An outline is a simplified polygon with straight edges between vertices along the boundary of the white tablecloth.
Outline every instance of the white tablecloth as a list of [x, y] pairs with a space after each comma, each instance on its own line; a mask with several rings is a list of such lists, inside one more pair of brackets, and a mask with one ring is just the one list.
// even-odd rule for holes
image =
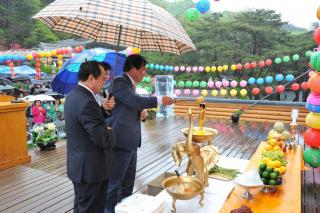
[[[228, 195], [234, 187], [234, 181], [225, 181], [209, 178], [209, 187], [205, 187], [205, 193], [204, 206], [201, 207], [199, 204], [200, 196], [198, 196], [190, 200], [176, 200], [176, 207], [177, 213], [214, 213], [219, 212], [223, 205]], [[244, 171], [247, 166], [249, 161], [235, 158], [221, 157], [220, 158], [218, 165], [222, 167], [235, 169], [239, 169], [240, 171]], [[171, 213], [172, 197], [164, 190], [156, 196], [156, 199], [162, 200], [166, 203], [167, 209], [165, 212]]]

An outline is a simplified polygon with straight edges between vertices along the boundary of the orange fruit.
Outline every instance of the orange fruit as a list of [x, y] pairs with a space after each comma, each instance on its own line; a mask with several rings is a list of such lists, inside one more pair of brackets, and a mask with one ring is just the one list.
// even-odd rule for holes
[[267, 164], [270, 160], [268, 157], [264, 157], [262, 160], [263, 163]]
[[285, 174], [287, 170], [286, 167], [282, 166], [280, 168], [282, 172], [282, 174]]
[[266, 144], [264, 148], [265, 148], [266, 151], [271, 151], [272, 150], [272, 146], [267, 144]]
[[272, 150], [277, 151], [281, 149], [280, 146], [277, 145], [272, 148], [274, 149]]
[[273, 162], [275, 163], [274, 164], [275, 168], [280, 168], [281, 166], [281, 162], [278, 160], [277, 160]]
[[270, 139], [269, 142], [269, 144], [273, 147], [277, 145], [278, 145], [277, 140], [275, 139]]

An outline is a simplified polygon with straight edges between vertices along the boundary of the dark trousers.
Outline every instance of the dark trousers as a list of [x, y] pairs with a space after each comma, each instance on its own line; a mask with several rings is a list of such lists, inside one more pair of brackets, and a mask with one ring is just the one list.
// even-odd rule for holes
[[73, 182], [75, 194], [74, 207], [74, 213], [86, 213], [90, 212], [95, 213], [102, 213], [104, 212], [104, 208], [106, 196], [106, 189], [108, 185], [108, 180], [106, 180], [102, 182], [87, 184], [89, 183], [81, 183], [81, 184]]
[[112, 150], [113, 162], [112, 176], [109, 178], [109, 182], [107, 192], [107, 197], [105, 205], [105, 213], [114, 213], [116, 204], [122, 200], [122, 199], [132, 195], [134, 184], [136, 171], [137, 157], [137, 150], [127, 150], [123, 149], [113, 148]]

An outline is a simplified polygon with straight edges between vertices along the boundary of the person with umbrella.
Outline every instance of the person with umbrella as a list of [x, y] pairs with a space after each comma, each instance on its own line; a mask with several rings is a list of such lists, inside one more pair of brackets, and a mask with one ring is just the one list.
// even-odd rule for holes
[[173, 98], [167, 96], [149, 97], [142, 97], [135, 94], [135, 85], [140, 82], [146, 74], [146, 67], [147, 62], [141, 55], [129, 55], [124, 64], [124, 72], [123, 76], [118, 77], [113, 80], [111, 87], [111, 93], [115, 98], [116, 103], [115, 107], [111, 112], [111, 116], [107, 118], [107, 122], [112, 128], [116, 137], [116, 141], [115, 145], [112, 149], [113, 163], [113, 167], [108, 186], [105, 212], [109, 213], [114, 212], [116, 204], [122, 200], [122, 199], [131, 195], [133, 190], [136, 170], [137, 158], [137, 148], [141, 146], [141, 125], [140, 121], [144, 121], [147, 116], [146, 108], [155, 108], [158, 104], [169, 105], [173, 104], [174, 102]]

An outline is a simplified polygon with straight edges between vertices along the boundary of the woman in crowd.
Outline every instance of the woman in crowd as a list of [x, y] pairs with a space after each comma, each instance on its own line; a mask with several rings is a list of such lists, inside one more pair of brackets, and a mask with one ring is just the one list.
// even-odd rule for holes
[[34, 106], [32, 107], [33, 123], [35, 124], [44, 123], [46, 115], [46, 111], [42, 105], [40, 100], [36, 100], [34, 103]]

